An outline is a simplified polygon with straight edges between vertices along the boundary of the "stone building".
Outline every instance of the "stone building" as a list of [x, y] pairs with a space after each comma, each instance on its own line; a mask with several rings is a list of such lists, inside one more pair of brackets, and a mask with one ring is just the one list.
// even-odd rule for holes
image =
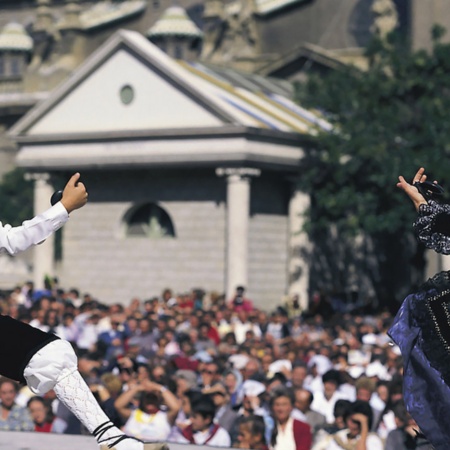
[[308, 199], [294, 188], [299, 162], [312, 141], [311, 136], [320, 129], [329, 129], [328, 123], [289, 100], [292, 88], [289, 83], [215, 68], [207, 65], [173, 60], [137, 32], [119, 31], [84, 62], [67, 81], [14, 125], [10, 132], [19, 145], [17, 163], [36, 176], [36, 211], [47, 207], [56, 174], [66, 178], [76, 167], [89, 189], [89, 202], [63, 230], [63, 258], [54, 267], [50, 240], [35, 249], [35, 274], [37, 282], [47, 273], [57, 272], [63, 286], [85, 286], [105, 301], [126, 301], [132, 297], [158, 293], [168, 286], [182, 292], [195, 286], [232, 294], [238, 285], [245, 285], [260, 306], [271, 307], [290, 289], [305, 294], [307, 289], [307, 259], [299, 260], [292, 250], [302, 244], [301, 217]]

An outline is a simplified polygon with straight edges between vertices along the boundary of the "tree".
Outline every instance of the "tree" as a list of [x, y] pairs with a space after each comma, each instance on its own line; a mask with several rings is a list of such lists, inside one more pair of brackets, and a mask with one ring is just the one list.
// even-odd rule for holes
[[444, 185], [450, 176], [450, 44], [441, 43], [442, 29], [433, 30], [434, 44], [431, 52], [409, 50], [405, 44], [391, 35], [387, 41], [375, 40], [368, 48], [366, 54], [370, 63], [367, 72], [350, 67], [320, 77], [313, 76], [304, 84], [297, 84], [298, 101], [303, 105], [321, 110], [335, 127], [332, 133], [321, 132], [317, 138], [317, 146], [310, 150], [303, 163], [300, 188], [311, 193], [311, 206], [308, 217], [307, 230], [317, 245], [311, 259], [312, 283], [318, 287], [324, 284], [328, 289], [349, 290], [349, 276], [358, 290], [372, 290], [384, 305], [400, 300], [413, 285], [422, 281], [425, 265], [424, 248], [418, 245], [412, 234], [415, 211], [402, 192], [396, 190], [395, 185], [400, 174], [410, 179], [420, 165]]
[[14, 226], [20, 225], [23, 221], [32, 217], [33, 211], [33, 182], [25, 179], [23, 169], [17, 168], [5, 174], [0, 185], [1, 222], [8, 223]]

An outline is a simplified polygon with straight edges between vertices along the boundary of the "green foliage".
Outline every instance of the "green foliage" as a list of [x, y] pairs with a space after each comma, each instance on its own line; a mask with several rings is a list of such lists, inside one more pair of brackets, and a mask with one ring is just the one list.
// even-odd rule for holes
[[318, 146], [309, 153], [302, 176], [301, 188], [313, 188], [315, 226], [327, 225], [330, 221], [337, 224], [342, 232], [355, 233], [362, 229], [369, 233], [386, 232], [395, 233], [405, 225], [405, 219], [412, 217], [411, 208], [400, 191], [396, 192], [395, 185], [400, 174], [410, 179], [419, 166], [424, 166], [433, 177], [442, 181], [448, 178], [450, 163], [450, 123], [448, 119], [450, 107], [450, 45], [436, 42], [433, 52], [429, 54], [423, 51], [412, 53], [399, 43], [392, 45], [377, 41], [367, 50], [372, 65], [366, 73], [353, 68], [333, 72], [325, 77], [312, 77], [306, 85], [298, 85], [298, 98], [302, 104], [325, 111], [327, 118], [335, 127], [335, 133], [322, 133], [318, 138]]
[[[307, 228], [310, 233], [325, 233], [332, 223], [338, 231], [339, 240], [363, 234], [378, 243], [401, 242], [411, 230], [411, 224], [415, 217], [415, 210], [405, 194], [395, 187], [399, 174], [410, 180], [419, 167], [424, 166], [428, 174], [445, 186], [445, 182], [449, 181], [450, 167], [450, 44], [441, 43], [442, 29], [435, 28], [433, 32], [434, 46], [431, 52], [419, 51], [413, 52], [403, 43], [391, 36], [388, 42], [374, 41], [366, 51], [371, 67], [365, 72], [352, 67], [332, 72], [325, 76], [313, 76], [304, 84], [297, 85], [298, 100], [302, 105], [322, 111], [334, 127], [334, 132], [319, 134], [316, 148], [309, 150], [302, 169], [300, 188], [311, 193], [311, 206]], [[381, 247], [377, 250], [389, 252], [389, 248]]]
[[24, 179], [24, 170], [17, 168], [5, 174], [0, 185], [0, 194], [1, 214], [0, 219], [4, 224], [8, 223], [14, 226], [20, 225], [23, 221], [31, 218], [33, 214], [33, 182]]

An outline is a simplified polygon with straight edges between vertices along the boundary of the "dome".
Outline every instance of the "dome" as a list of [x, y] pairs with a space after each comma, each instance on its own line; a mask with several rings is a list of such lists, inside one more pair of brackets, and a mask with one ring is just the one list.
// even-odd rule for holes
[[25, 29], [21, 24], [15, 23], [8, 23], [3, 29], [0, 33], [0, 51], [9, 51], [30, 52], [33, 48], [33, 42], [32, 38], [28, 35]]
[[169, 8], [164, 12], [159, 20], [151, 27], [147, 33], [147, 37], [151, 38], [156, 37], [167, 36], [190, 37], [202, 37], [203, 34], [197, 26], [189, 17], [184, 9], [178, 6], [174, 6]]

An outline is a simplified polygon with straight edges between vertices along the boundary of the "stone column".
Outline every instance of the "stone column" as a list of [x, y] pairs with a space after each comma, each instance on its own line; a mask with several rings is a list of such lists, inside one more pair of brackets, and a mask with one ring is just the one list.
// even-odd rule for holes
[[226, 280], [225, 285], [227, 298], [230, 298], [234, 293], [237, 286], [241, 285], [248, 288], [248, 237], [250, 205], [250, 181], [252, 177], [260, 175], [260, 169], [244, 168], [218, 168], [215, 173], [219, 176], [225, 176], [227, 181], [227, 201], [226, 246]]
[[[42, 289], [44, 286], [44, 279], [46, 275], [50, 276], [54, 276], [54, 235], [52, 234], [42, 243], [33, 248], [33, 281], [36, 289]], [[49, 183], [50, 177], [48, 173], [35, 173], [31, 174], [27, 174], [27, 179], [34, 180], [34, 214], [36, 215], [45, 211], [50, 207], [50, 199], [53, 192], [53, 188]]]
[[304, 224], [304, 213], [309, 206], [310, 202], [310, 196], [293, 188], [289, 205], [289, 247], [288, 251], [289, 257], [288, 267], [289, 277], [289, 295], [298, 295], [302, 310], [307, 309], [308, 305], [309, 271], [309, 257], [311, 249], [311, 244], [306, 233], [301, 230]]

